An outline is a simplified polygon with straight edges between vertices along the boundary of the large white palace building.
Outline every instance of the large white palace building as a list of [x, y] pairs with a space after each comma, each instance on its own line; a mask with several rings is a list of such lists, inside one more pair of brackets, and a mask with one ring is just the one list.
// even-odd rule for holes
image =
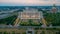
[[41, 11], [36, 10], [38, 9], [33, 9], [26, 8], [26, 9], [22, 11], [24, 12], [19, 12], [18, 15], [20, 16], [17, 16], [21, 19], [40, 19], [44, 16], [41, 15], [43, 15]]
[[40, 18], [43, 18], [43, 14], [42, 11], [38, 11], [37, 9], [31, 9], [33, 8], [29, 9], [31, 8], [25, 8], [27, 9], [23, 10], [23, 12], [19, 12], [18, 14], [18, 18], [23, 21], [29, 21], [27, 20], [32, 19], [34, 21], [38, 22], [42, 19]]

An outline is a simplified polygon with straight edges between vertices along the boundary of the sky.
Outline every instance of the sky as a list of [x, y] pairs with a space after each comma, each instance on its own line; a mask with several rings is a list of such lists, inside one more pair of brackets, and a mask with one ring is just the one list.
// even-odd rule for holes
[[54, 4], [54, 3], [59, 6], [60, 6], [60, 0], [0, 0], [0, 6], [49, 6]]

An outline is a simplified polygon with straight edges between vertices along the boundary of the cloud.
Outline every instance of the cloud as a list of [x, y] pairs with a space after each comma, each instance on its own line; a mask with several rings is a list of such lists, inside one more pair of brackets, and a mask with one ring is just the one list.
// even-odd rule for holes
[[56, 1], [52, 0], [0, 0], [0, 5], [1, 3], [6, 4], [10, 4], [21, 5], [52, 5], [54, 3], [59, 5], [60, 3], [59, 1], [60, 1], [60, 0], [55, 0]]

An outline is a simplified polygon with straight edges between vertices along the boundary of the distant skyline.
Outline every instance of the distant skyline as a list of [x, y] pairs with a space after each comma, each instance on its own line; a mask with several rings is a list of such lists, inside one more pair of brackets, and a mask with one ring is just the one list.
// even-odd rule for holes
[[54, 3], [58, 6], [60, 6], [60, 0], [0, 0], [0, 6], [50, 6], [54, 4]]

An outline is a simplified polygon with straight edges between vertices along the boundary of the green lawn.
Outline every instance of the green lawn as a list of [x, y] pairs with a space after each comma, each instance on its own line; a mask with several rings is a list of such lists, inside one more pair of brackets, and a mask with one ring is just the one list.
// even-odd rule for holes
[[32, 21], [34, 20], [30, 19], [26, 22], [21, 21], [20, 25], [23, 26], [41, 26], [43, 24], [34, 22]]

